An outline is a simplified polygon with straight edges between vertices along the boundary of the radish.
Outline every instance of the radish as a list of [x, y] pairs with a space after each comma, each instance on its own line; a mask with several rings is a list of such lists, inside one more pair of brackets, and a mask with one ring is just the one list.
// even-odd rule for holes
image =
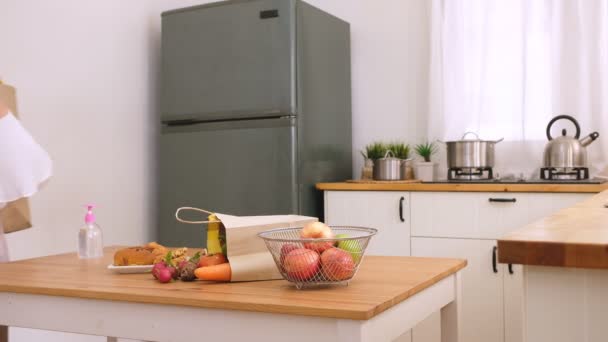
[[158, 278], [159, 282], [164, 283], [170, 283], [173, 278], [170, 270], [166, 268], [162, 268], [158, 273]]
[[157, 278], [158, 280], [158, 275], [159, 271], [166, 268], [167, 267], [165, 263], [164, 262], [155, 263], [152, 269], [152, 274], [156, 280]]

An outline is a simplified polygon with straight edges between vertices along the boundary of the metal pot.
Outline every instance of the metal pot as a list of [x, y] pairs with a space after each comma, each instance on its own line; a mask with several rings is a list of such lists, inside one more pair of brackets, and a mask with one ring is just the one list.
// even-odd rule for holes
[[[448, 168], [490, 168], [494, 166], [494, 146], [504, 139], [502, 138], [496, 141], [480, 140], [477, 134], [473, 132], [466, 132], [461, 139], [463, 140], [444, 142], [447, 146], [447, 160]], [[465, 137], [470, 134], [474, 134], [477, 139], [465, 139]]]
[[[402, 160], [398, 158], [394, 157], [393, 153], [390, 150], [386, 152], [385, 157], [374, 160], [373, 173], [373, 180], [401, 180], [401, 168]], [[389, 154], [391, 155], [389, 158]]]
[[[572, 116], [566, 115], [560, 115], [553, 118], [549, 123], [546, 130], [546, 134], [549, 141], [546, 146], [544, 152], [544, 166], [548, 168], [574, 168], [587, 167], [587, 154], [586, 147], [599, 137], [599, 132], [594, 132], [579, 140], [580, 134], [580, 127], [577, 121]], [[565, 119], [570, 121], [574, 124], [576, 131], [574, 137], [568, 136], [566, 129], [561, 130], [562, 135], [553, 139], [551, 135], [551, 128], [554, 123], [561, 119]]]

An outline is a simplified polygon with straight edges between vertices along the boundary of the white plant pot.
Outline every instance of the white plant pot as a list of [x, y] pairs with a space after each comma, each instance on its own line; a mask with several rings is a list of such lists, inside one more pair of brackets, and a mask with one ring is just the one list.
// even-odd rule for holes
[[414, 167], [415, 171], [415, 178], [424, 182], [429, 182], [435, 180], [435, 176], [437, 172], [437, 168], [438, 164], [434, 162], [417, 162]]

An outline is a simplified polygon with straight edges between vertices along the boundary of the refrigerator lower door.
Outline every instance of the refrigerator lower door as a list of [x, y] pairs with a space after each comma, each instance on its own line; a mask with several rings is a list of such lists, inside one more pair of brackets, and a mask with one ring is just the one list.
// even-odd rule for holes
[[[184, 125], [166, 125], [162, 126], [160, 149], [159, 225], [158, 238], [161, 243], [170, 246], [202, 247], [206, 245], [206, 225], [191, 225], [177, 222], [174, 215], [177, 208], [184, 206], [193, 206], [216, 212], [235, 215], [264, 215], [298, 213], [295, 159], [295, 119], [287, 117], [274, 119], [200, 123]], [[202, 220], [201, 215], [195, 215], [191, 220]]]

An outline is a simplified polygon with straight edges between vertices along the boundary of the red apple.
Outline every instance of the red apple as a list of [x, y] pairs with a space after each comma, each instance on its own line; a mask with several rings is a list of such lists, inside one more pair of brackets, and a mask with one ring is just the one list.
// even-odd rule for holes
[[[322, 222], [313, 222], [305, 225], [300, 233], [300, 238], [324, 239], [333, 238], [334, 235], [329, 226], [328, 226]], [[326, 250], [333, 247], [335, 241], [327, 242], [305, 242], [304, 245], [305, 248], [321, 253]]]
[[281, 247], [280, 254], [280, 260], [281, 266], [283, 263], [286, 255], [292, 251], [299, 248], [301, 248], [294, 244], [285, 244]]
[[209, 255], [205, 255], [200, 257], [199, 261], [197, 266], [200, 268], [201, 267], [212, 266], [221, 264], [226, 263], [228, 262], [227, 258], [222, 254], [220, 253], [216, 253], [218, 254]]
[[323, 272], [327, 277], [328, 279], [337, 281], [349, 279], [354, 275], [355, 265], [352, 255], [344, 250], [337, 248], [332, 248], [325, 251], [321, 254], [321, 265]]
[[283, 262], [283, 267], [289, 279], [294, 280], [301, 281], [310, 279], [318, 272], [319, 268], [320, 257], [318, 253], [312, 250], [303, 248], [299, 248], [294, 250], [293, 250], [286, 255]]

